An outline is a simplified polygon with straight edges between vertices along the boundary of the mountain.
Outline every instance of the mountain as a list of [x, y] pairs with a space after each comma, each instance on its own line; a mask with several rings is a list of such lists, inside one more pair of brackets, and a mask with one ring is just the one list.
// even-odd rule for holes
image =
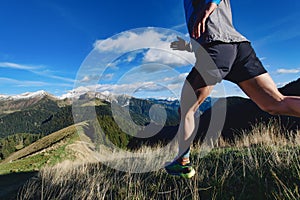
[[[300, 127], [300, 118], [288, 116], [280, 115], [274, 116], [267, 113], [263, 111], [252, 101], [248, 99], [244, 100], [239, 106], [235, 104], [233, 99], [228, 98], [229, 104], [230, 106], [226, 109], [229, 111], [226, 116], [227, 116], [225, 123], [225, 127], [222, 132], [223, 136], [232, 138], [238, 132], [242, 129], [247, 130], [251, 130], [253, 125], [259, 123], [257, 122], [262, 122], [267, 125], [267, 124], [272, 122], [277, 121], [283, 130], [292, 131], [297, 131]], [[279, 89], [281, 93], [287, 96], [300, 96], [300, 79], [292, 82]], [[247, 113], [246, 115], [242, 113]]]
[[[125, 95], [116, 95], [109, 93], [95, 93], [82, 90], [75, 90], [59, 98], [42, 91], [13, 96], [6, 96], [2, 95], [0, 101], [0, 138], [4, 138], [10, 135], [21, 133], [30, 134], [39, 134], [44, 136], [74, 124], [72, 102], [76, 101], [78, 115], [76, 121], [77, 122], [92, 120], [90, 111], [96, 111], [97, 119], [101, 124], [101, 128], [104, 127], [105, 134], [117, 144], [123, 147], [126, 143], [130, 148], [139, 143], [149, 143], [153, 144], [157, 141], [167, 141], [173, 138], [179, 122], [178, 110], [179, 104], [179, 100], [157, 99], [140, 99]], [[217, 99], [207, 98], [201, 106], [197, 116], [202, 123], [198, 130], [197, 138], [201, 140], [206, 133], [211, 120], [211, 107], [216, 110], [224, 109], [222, 101], [226, 100], [226, 120], [223, 128], [213, 131], [220, 132], [225, 139], [231, 140], [236, 136], [241, 134], [243, 130], [251, 130], [255, 124], [262, 122], [266, 124], [275, 119], [279, 120], [283, 129], [296, 130], [300, 125], [299, 118], [284, 116], [272, 116], [261, 110], [249, 99], [238, 97], [228, 97], [225, 99]], [[283, 94], [290, 95], [300, 95], [300, 78], [279, 89]], [[156, 135], [146, 138], [142, 134], [149, 134], [147, 127], [148, 125], [160, 131]], [[137, 134], [141, 138], [130, 137]], [[131, 133], [129, 137], [126, 133]], [[112, 114], [112, 105], [114, 109]], [[129, 115], [125, 112], [129, 111]]]
[[51, 97], [47, 96], [40, 97], [27, 99], [10, 100], [7, 102], [2, 102], [1, 108], [6, 111], [0, 115], [0, 137], [6, 136], [17, 133], [24, 133], [47, 134], [53, 132], [72, 124], [71, 106], [61, 106], [60, 103]]
[[[201, 125], [198, 129], [195, 137], [195, 141], [203, 141], [207, 134], [207, 130], [209, 130], [216, 135], [221, 135], [225, 140], [233, 142], [235, 138], [240, 136], [248, 131], [252, 130], [254, 126], [260, 123], [267, 125], [271, 123], [278, 123], [282, 130], [282, 133], [292, 132], [292, 133], [300, 129], [300, 118], [280, 115], [276, 116], [273, 116], [263, 111], [250, 99], [239, 97], [229, 97], [225, 98], [221, 98], [214, 102], [213, 107], [209, 107], [200, 117], [198, 116], [196, 121], [200, 121]], [[157, 134], [149, 138], [144, 138], [142, 137], [133, 139], [129, 142], [128, 147], [134, 149], [141, 147], [143, 145], [156, 145], [160, 143], [166, 144], [174, 138], [178, 130], [178, 126], [165, 126]], [[279, 89], [279, 91], [285, 95], [292, 96], [290, 95], [300, 96], [300, 79], [296, 80]], [[225, 108], [226, 110], [225, 121], [223, 127], [217, 126], [218, 122], [211, 121], [212, 111], [213, 109], [215, 113], [222, 113]], [[145, 133], [141, 132], [137, 133], [142, 135]]]
[[[37, 176], [37, 171], [44, 167], [59, 164], [67, 166], [75, 162], [82, 163], [82, 161], [89, 162], [95, 162], [95, 157], [91, 149], [86, 147], [83, 141], [89, 140], [89, 137], [85, 134], [90, 131], [91, 124], [87, 123], [80, 123], [75, 126], [73, 125], [48, 135], [40, 139], [26, 147], [12, 154], [0, 163], [0, 173], [1, 179], [0, 188], [0, 199], [17, 199], [17, 193], [28, 180]], [[22, 198], [26, 198], [23, 195]]]
[[51, 95], [45, 91], [43, 90], [39, 90], [41, 91], [32, 92], [28, 92], [18, 95], [0, 95], [0, 101], [7, 100], [17, 100], [26, 99], [37, 98], [41, 98], [45, 96], [53, 96]]
[[36, 91], [38, 92], [29, 93], [29, 92], [18, 95], [11, 96], [5, 95], [0, 95], [0, 116], [3, 115], [8, 114], [28, 108], [29, 108], [39, 103], [44, 99], [46, 98], [54, 100], [56, 97], [44, 91]]
[[281, 88], [279, 88], [279, 91], [283, 94], [289, 96], [299, 96], [300, 92], [299, 90], [300, 88], [300, 78], [295, 81], [293, 81], [289, 83]]
[[[2, 161], [1, 164], [10, 163], [14, 161], [22, 159], [27, 157], [42, 152], [49, 151], [51, 147], [58, 143], [67, 138], [73, 137], [77, 136], [76, 135], [77, 130], [75, 126], [71, 126], [65, 128], [61, 130], [50, 134], [40, 139], [26, 147], [12, 154]], [[79, 124], [76, 126], [83, 126], [81, 127], [87, 126], [83, 124]], [[62, 144], [58, 145], [61, 146]]]
[[[2, 98], [0, 101], [0, 107], [1, 111], [0, 118], [0, 156], [2, 159], [6, 157], [11, 153], [18, 150], [20, 146], [24, 147], [29, 144], [27, 142], [21, 145], [19, 140], [27, 140], [25, 135], [30, 135], [35, 134], [39, 137], [30, 137], [35, 139], [27, 139], [33, 141], [41, 136], [45, 136], [74, 124], [74, 120], [73, 116], [74, 112], [74, 105], [77, 113], [76, 118], [76, 123], [84, 121], [91, 121], [98, 120], [107, 138], [121, 148], [125, 148], [130, 138], [124, 131], [129, 132], [132, 136], [138, 132], [139, 126], [143, 127], [148, 124], [154, 119], [154, 123], [164, 123], [169, 126], [174, 126], [178, 124], [178, 116], [176, 103], [168, 102], [171, 104], [164, 106], [164, 102], [159, 102], [166, 114], [166, 121], [163, 121], [160, 114], [156, 114], [150, 117], [148, 112], [151, 112], [152, 106], [159, 104], [154, 100], [139, 99], [125, 95], [112, 95], [106, 96], [106, 94], [98, 93], [94, 94], [89, 92], [78, 95], [74, 95], [71, 99], [67, 98], [61, 99], [42, 91], [38, 92], [30, 93]], [[96, 112], [97, 120], [92, 117], [91, 112]], [[93, 138], [100, 139], [97, 134], [94, 133]], [[129, 116], [125, 114], [127, 109], [129, 112]], [[112, 113], [112, 105], [114, 108], [114, 113]], [[21, 134], [22, 136], [16, 136]]]
[[[226, 99], [220, 99], [215, 103], [214, 108], [217, 112], [224, 109], [224, 100], [226, 101], [226, 116], [225, 120], [224, 127], [214, 130], [216, 132], [221, 132], [222, 137], [227, 140], [232, 141], [237, 137], [248, 131], [252, 130], [254, 125], [261, 123], [267, 125], [270, 123], [278, 123], [282, 130], [282, 132], [293, 132], [297, 131], [300, 127], [300, 118], [288, 116], [279, 115], [273, 116], [268, 113], [261, 110], [252, 100], [244, 98], [238, 97], [227, 97]], [[211, 122], [212, 109], [209, 109], [200, 117], [201, 125], [198, 130], [197, 137], [198, 139], [203, 140], [204, 136], [206, 136], [208, 127]], [[300, 79], [296, 80], [279, 89], [282, 94], [289, 96], [293, 95], [300, 96]]]
[[[164, 107], [169, 108], [174, 110], [178, 110], [179, 106], [180, 103], [178, 99], [170, 99], [172, 100], [166, 99], [160, 99], [150, 98], [146, 100], [152, 101], [155, 104], [163, 105]], [[200, 105], [199, 110], [199, 114], [201, 114], [211, 107], [218, 99], [216, 98], [207, 97], [204, 102]]]
[[[145, 144], [154, 146], [160, 143], [165, 143], [174, 138], [178, 128], [178, 115], [177, 111], [179, 104], [178, 100], [158, 99], [139, 99], [123, 95], [114, 95], [106, 93], [98, 93], [94, 94], [88, 92], [69, 94], [61, 98], [56, 97], [43, 91], [32, 93], [26, 93], [14, 96], [0, 95], [0, 154], [1, 160], [0, 173], [11, 173], [21, 171], [34, 171], [46, 165], [52, 165], [67, 160], [93, 158], [91, 154], [94, 147], [86, 148], [82, 143], [83, 139], [91, 141], [95, 144], [111, 142], [121, 148], [138, 148]], [[300, 118], [284, 116], [272, 116], [258, 108], [251, 100], [239, 97], [228, 97], [224, 99], [207, 99], [200, 110], [198, 117], [201, 123], [197, 133], [196, 140], [202, 140], [211, 121], [211, 105], [215, 110], [224, 109], [222, 101], [226, 100], [226, 120], [223, 128], [214, 130], [219, 131], [225, 139], [230, 140], [240, 135], [243, 130], [251, 130], [254, 124], [261, 122], [266, 124], [273, 123], [273, 119], [279, 120], [281, 128], [292, 131], [297, 130], [300, 126]], [[152, 116], [155, 122], [151, 128], [162, 128], [156, 135], [146, 138], [140, 137], [147, 133], [146, 127], [135, 131], [131, 125], [132, 121], [144, 127], [152, 123], [149, 114], [154, 105], [160, 105], [165, 109], [167, 118], [166, 123], [161, 126], [159, 116]], [[87, 107], [94, 109], [97, 114], [97, 119], [82, 122], [75, 127], [72, 112], [72, 103], [74, 99], [79, 101], [79, 110], [84, 119], [88, 119]], [[278, 89], [284, 94], [300, 96], [300, 79]], [[17, 193], [16, 183], [14, 182], [12, 187], [6, 186], [6, 191]], [[137, 137], [129, 136], [122, 131], [124, 127], [135, 133]], [[128, 108], [132, 120], [125, 117], [124, 108]], [[114, 117], [111, 110], [112, 104], [117, 104]], [[2, 153], [3, 148], [7, 148], [11, 152]], [[124, 120], [116, 124], [116, 117]], [[97, 129], [96, 123], [102, 128]], [[9, 180], [19, 180], [15, 177]], [[4, 145], [3, 141], [10, 142]]]

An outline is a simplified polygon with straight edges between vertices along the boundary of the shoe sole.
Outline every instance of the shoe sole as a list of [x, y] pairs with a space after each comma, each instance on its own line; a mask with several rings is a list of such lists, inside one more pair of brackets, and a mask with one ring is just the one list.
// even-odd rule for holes
[[188, 173], [175, 173], [169, 172], [167, 171], [168, 174], [176, 176], [180, 176], [181, 177], [190, 179], [191, 178], [196, 174], [196, 171], [192, 168], [190, 172]]

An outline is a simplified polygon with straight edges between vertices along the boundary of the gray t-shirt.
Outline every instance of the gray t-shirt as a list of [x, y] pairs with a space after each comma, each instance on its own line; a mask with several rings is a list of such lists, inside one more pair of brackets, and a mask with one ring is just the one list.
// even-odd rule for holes
[[[219, 41], [227, 43], [250, 41], [237, 31], [234, 27], [232, 21], [232, 15], [230, 3], [230, 0], [221, 0], [217, 7], [207, 20], [206, 28], [205, 33], [201, 34], [201, 35], [197, 42], [201, 44], [209, 43], [215, 41]], [[205, 7], [208, 1], [206, 0], [184, 0], [184, 5], [187, 24], [190, 35], [192, 35], [193, 26], [197, 16], [197, 13], [202, 11]], [[194, 5], [193, 4], [194, 1]]]

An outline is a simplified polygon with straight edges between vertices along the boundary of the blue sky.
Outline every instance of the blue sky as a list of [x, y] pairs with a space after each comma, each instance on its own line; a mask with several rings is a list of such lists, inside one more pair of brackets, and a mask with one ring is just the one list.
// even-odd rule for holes
[[[182, 59], [175, 59], [176, 55], [166, 49], [166, 43], [175, 38], [175, 34], [165, 35], [164, 29], [176, 31], [183, 35], [187, 33], [184, 16], [182, 1], [166, 0], [141, 2], [136, 0], [118, 1], [90, 0], [86, 1], [72, 0], [30, 0], [26, 1], [18, 0], [2, 0], [0, 8], [0, 38], [0, 93], [9, 95], [40, 90], [45, 90], [55, 95], [60, 96], [74, 89], [74, 85], [86, 89], [95, 89], [107, 92], [128, 90], [136, 96], [155, 97], [177, 96], [185, 76], [192, 66]], [[281, 86], [300, 77], [300, 24], [298, 20], [300, 16], [300, 2], [295, 0], [287, 0], [282, 4], [256, 0], [232, 0], [233, 18], [235, 27], [251, 41], [257, 54], [277, 84]], [[104, 71], [90, 71], [84, 74], [82, 68], [87, 67], [87, 59], [92, 52], [104, 47], [109, 48], [116, 53], [119, 47], [123, 49]], [[213, 91], [213, 95], [221, 96], [244, 95], [241, 91], [234, 85], [225, 81]], [[137, 33], [122, 39], [130, 30], [143, 28], [144, 32], [134, 31], [129, 33]], [[103, 46], [108, 39], [112, 39], [114, 46]], [[132, 44], [132, 37], [137, 37], [138, 44]], [[147, 48], [155, 43], [159, 49]], [[98, 50], [99, 57], [107, 55]], [[157, 27], [151, 30], [146, 27]], [[103, 64], [108, 64], [99, 58]], [[97, 69], [97, 64], [92, 67]], [[126, 45], [133, 47], [128, 49]]]

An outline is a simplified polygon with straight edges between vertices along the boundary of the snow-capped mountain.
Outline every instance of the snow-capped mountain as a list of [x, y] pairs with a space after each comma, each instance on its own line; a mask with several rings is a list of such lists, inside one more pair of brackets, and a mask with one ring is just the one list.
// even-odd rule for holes
[[77, 88], [68, 92], [68, 93], [61, 95], [63, 96], [58, 97], [60, 100], [67, 99], [74, 101], [80, 100], [93, 99], [97, 98], [98, 99], [112, 103], [113, 102], [122, 105], [128, 104], [128, 100], [133, 97], [125, 94], [114, 94], [108, 91], [101, 92], [97, 92], [87, 89], [89, 88], [84, 87], [80, 87], [78, 88]]
[[36, 98], [42, 98], [46, 96], [55, 98], [54, 96], [47, 92], [43, 90], [39, 90], [41, 91], [32, 92], [28, 92], [16, 95], [0, 95], [0, 100], [22, 100]]
[[39, 91], [33, 92], [27, 92], [22, 94], [14, 95], [0, 95], [0, 115], [6, 113], [13, 113], [13, 112], [22, 110], [38, 104], [41, 102], [42, 104], [47, 101], [50, 100], [56, 101], [57, 99], [56, 97], [43, 90]]

